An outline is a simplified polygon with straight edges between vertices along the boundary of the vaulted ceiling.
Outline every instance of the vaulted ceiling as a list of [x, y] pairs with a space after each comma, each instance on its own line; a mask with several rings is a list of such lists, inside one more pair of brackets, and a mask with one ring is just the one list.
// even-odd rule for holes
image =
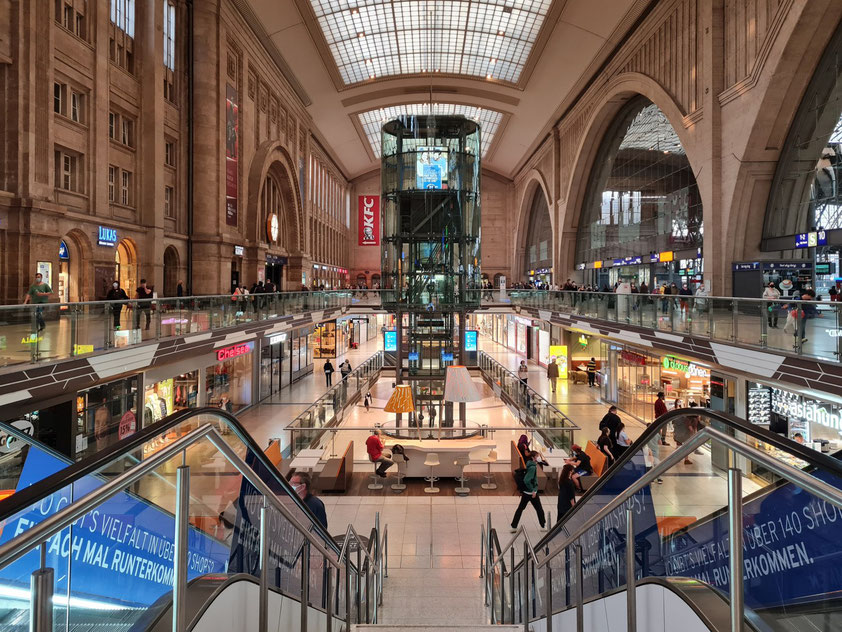
[[625, 34], [649, 0], [240, 0], [240, 5], [281, 57], [285, 68], [304, 97], [322, 142], [351, 179], [379, 167], [379, 125], [400, 113], [461, 113], [482, 123], [484, 167], [511, 178]]

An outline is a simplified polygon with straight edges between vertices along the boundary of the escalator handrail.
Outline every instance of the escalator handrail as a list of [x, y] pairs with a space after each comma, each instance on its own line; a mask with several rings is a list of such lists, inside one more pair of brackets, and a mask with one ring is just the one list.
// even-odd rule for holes
[[[791, 440], [730, 414], [705, 408], [694, 407], [677, 409], [668, 412], [652, 422], [622, 455], [601, 475], [597, 481], [554, 526], [537, 544], [535, 550], [547, 548], [563, 528], [565, 523], [573, 517], [589, 499], [597, 495], [614, 474], [622, 470], [625, 466], [655, 434], [659, 434], [662, 428], [674, 420], [689, 415], [695, 415], [719, 422], [732, 429], [746, 434], [791, 454], [804, 461], [842, 477], [842, 463], [836, 459]], [[523, 563], [518, 562], [516, 569]]]
[[741, 456], [759, 461], [767, 468], [812, 494], [842, 509], [842, 490], [837, 488], [790, 465], [779, 461], [766, 453], [708, 425], [697, 432], [672, 453], [617, 495], [561, 542], [550, 548], [538, 566], [543, 567], [611, 513], [615, 509], [627, 501], [636, 493], [691, 454], [697, 448], [712, 439], [724, 444], [730, 449]]
[[207, 438], [243, 476], [247, 477], [249, 481], [273, 508], [281, 514], [324, 558], [326, 562], [341, 571], [343, 565], [333, 558], [318, 535], [313, 535], [309, 527], [302, 524], [276, 497], [269, 486], [258, 477], [256, 472], [239, 457], [210, 424], [204, 424], [155, 453], [108, 482], [77, 500], [0, 546], [0, 568], [7, 566], [112, 497], [120, 493], [198, 441]]
[[0, 523], [44, 498], [59, 491], [86, 476], [95, 475], [106, 465], [140, 447], [154, 437], [163, 434], [194, 416], [205, 415], [214, 415], [225, 421], [261, 464], [273, 476], [292, 502], [311, 519], [313, 529], [319, 533], [328, 547], [335, 553], [339, 554], [339, 548], [312, 512], [291, 488], [286, 479], [264, 453], [234, 415], [218, 408], [207, 407], [181, 410], [92, 455], [57, 472], [26, 488], [0, 501]]

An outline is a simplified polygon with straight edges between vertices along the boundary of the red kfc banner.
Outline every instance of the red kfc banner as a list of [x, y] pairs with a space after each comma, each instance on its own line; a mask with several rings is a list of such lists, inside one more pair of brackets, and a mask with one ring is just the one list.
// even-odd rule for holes
[[380, 240], [380, 214], [379, 203], [380, 201], [378, 196], [359, 196], [358, 199], [358, 245], [363, 246], [379, 246]]

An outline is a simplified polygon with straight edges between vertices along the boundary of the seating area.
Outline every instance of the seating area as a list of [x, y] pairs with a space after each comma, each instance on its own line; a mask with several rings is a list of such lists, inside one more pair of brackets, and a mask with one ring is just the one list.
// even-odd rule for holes
[[590, 457], [591, 464], [594, 474], [580, 477], [581, 486], [586, 490], [595, 484], [607, 467], [607, 457], [599, 449], [596, 443], [592, 441], [588, 441], [585, 447], [585, 454]]
[[[512, 476], [514, 477], [515, 470], [526, 467], [526, 465], [515, 441], [510, 441], [511, 449], [510, 465]], [[549, 478], [540, 466], [537, 470], [538, 491], [545, 492], [547, 488]]]
[[336, 492], [343, 493], [350, 489], [352, 479], [354, 471], [353, 453], [354, 442], [350, 441], [347, 446], [341, 457], [335, 457], [329, 459], [319, 475], [317, 485], [320, 490], [324, 492]]

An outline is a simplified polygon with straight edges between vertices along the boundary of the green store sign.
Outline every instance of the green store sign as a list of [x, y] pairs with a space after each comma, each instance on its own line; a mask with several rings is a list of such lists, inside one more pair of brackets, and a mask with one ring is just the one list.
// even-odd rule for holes
[[686, 373], [690, 370], [690, 363], [678, 359], [678, 358], [668, 356], [663, 358], [662, 365], [664, 369], [679, 371], [679, 372]]

